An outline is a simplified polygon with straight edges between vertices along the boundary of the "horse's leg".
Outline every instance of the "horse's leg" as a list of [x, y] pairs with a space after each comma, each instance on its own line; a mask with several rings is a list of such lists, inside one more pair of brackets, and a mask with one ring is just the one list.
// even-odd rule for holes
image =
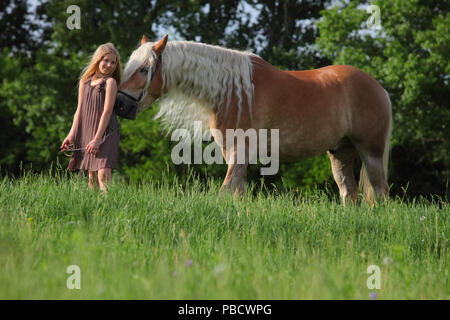
[[389, 142], [390, 132], [387, 133], [387, 138], [378, 137], [377, 139], [373, 139], [361, 140], [354, 144], [362, 160], [362, 165], [360, 177], [360, 184], [362, 187], [364, 195], [367, 201], [372, 202], [375, 200], [382, 198], [388, 195], [389, 187], [387, 181], [387, 171], [389, 151]]
[[[392, 123], [391, 105], [389, 96], [385, 90], [380, 87], [372, 86], [372, 91], [368, 85], [367, 90], [366, 100], [359, 101], [360, 107], [354, 107], [353, 116], [352, 131], [350, 139], [357, 150], [362, 161], [362, 165], [360, 177], [360, 183], [365, 198], [371, 205], [375, 201], [381, 198], [387, 197], [389, 190], [389, 186], [387, 180], [387, 174]], [[360, 96], [359, 93], [355, 96]]]
[[[384, 197], [388, 195], [389, 187], [387, 182], [384, 163], [382, 154], [374, 155], [367, 152], [360, 152], [361, 159], [363, 163], [363, 167], [361, 171], [361, 178], [366, 185], [368, 183], [363, 180], [368, 179], [372, 187], [375, 194], [375, 199], [379, 199]], [[374, 200], [370, 194], [366, 194], [366, 197], [369, 201]]]
[[227, 173], [220, 190], [219, 194], [223, 194], [223, 192], [227, 192], [234, 193], [234, 195], [244, 195], [246, 191], [246, 181], [248, 161], [247, 162], [247, 158], [243, 164], [237, 163], [237, 152], [234, 150], [226, 152], [228, 151], [223, 150], [223, 154], [226, 161], [228, 165]]
[[329, 151], [327, 153], [331, 161], [333, 176], [339, 189], [339, 191], [344, 207], [347, 199], [351, 199], [353, 204], [357, 204], [356, 203], [358, 196], [358, 187], [356, 183], [354, 174], [353, 169], [353, 162], [357, 155], [356, 149], [351, 145], [346, 145], [345, 147], [339, 148], [335, 150]]

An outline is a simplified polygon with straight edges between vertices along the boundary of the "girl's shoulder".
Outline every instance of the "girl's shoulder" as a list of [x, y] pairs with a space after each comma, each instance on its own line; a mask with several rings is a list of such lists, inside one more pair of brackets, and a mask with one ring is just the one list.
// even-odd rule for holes
[[112, 84], [113, 83], [117, 85], [116, 79], [113, 77], [107, 77], [106, 79], [105, 77], [105, 82], [110, 83], [108, 84]]
[[117, 83], [115, 78], [111, 77], [107, 77], [106, 79], [105, 77], [104, 84], [105, 82], [107, 86], [110, 86], [114, 88], [117, 88]]

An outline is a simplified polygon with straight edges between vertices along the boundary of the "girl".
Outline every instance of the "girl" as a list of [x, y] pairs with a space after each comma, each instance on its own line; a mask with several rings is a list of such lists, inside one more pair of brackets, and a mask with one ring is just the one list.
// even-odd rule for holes
[[117, 87], [121, 80], [121, 69], [119, 53], [112, 43], [106, 43], [98, 47], [92, 57], [90, 62], [84, 69], [80, 77], [78, 99], [78, 105], [70, 132], [61, 145], [61, 151], [70, 151], [71, 147], [75, 149], [67, 169], [74, 170], [80, 169], [89, 171], [89, 188], [99, 186], [103, 193], [106, 193], [106, 183], [111, 181], [111, 170], [117, 166], [119, 137], [118, 122], [113, 110], [117, 92]]

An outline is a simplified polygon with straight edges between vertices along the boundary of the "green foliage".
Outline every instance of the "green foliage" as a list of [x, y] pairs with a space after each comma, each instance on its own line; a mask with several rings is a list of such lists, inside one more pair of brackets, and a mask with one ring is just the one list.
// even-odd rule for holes
[[39, 40], [33, 37], [33, 33], [36, 32], [39, 27], [36, 23], [28, 18], [26, 14], [30, 14], [26, 0], [4, 0], [0, 2], [0, 48], [10, 48], [15, 53], [23, 53], [35, 50], [38, 46]]
[[[2, 86], [0, 89], [0, 126], [3, 130], [0, 136], [0, 169], [3, 173], [7, 169], [14, 168], [19, 159], [23, 156], [24, 151], [21, 142], [26, 140], [28, 138], [26, 133], [22, 130], [18, 124], [14, 123], [14, 116], [13, 111], [9, 109]], [[12, 56], [9, 48], [3, 48], [0, 57], [0, 64], [3, 68], [0, 67], [0, 77], [5, 83], [5, 80], [14, 76], [21, 71], [20, 70], [22, 61]]]
[[30, 138], [23, 142], [26, 153], [24, 161], [33, 163], [35, 169], [40, 170], [47, 168], [50, 161], [56, 159], [61, 141], [70, 125], [67, 120], [72, 118], [76, 109], [77, 93], [73, 85], [77, 81], [79, 61], [79, 57], [73, 54], [67, 59], [55, 55], [51, 56], [39, 50], [36, 55], [35, 64], [23, 69], [13, 79], [4, 79], [0, 92], [5, 99], [5, 104], [14, 116], [14, 125], [23, 128]]
[[283, 163], [280, 168], [280, 174], [283, 180], [283, 183], [288, 187], [293, 188], [298, 187], [298, 188], [311, 190], [317, 186], [324, 187], [328, 184], [335, 184], [331, 174], [331, 165], [328, 156], [324, 154], [324, 155], [314, 158], [306, 159], [300, 162], [292, 163]]
[[169, 139], [161, 129], [158, 122], [154, 121], [153, 117], [156, 113], [156, 108], [152, 108], [141, 113], [135, 122], [124, 120], [121, 121], [121, 155], [120, 159], [121, 167], [126, 177], [133, 181], [145, 181], [160, 180], [165, 174], [172, 180], [176, 172], [175, 166], [171, 160], [171, 151], [172, 147]]
[[[219, 0], [196, 0], [192, 1], [176, 0], [174, 1], [167, 1], [166, 9], [170, 14], [165, 14], [161, 19], [163, 24], [168, 27], [175, 29], [179, 37], [186, 39], [193, 40], [205, 43], [217, 45], [226, 45], [227, 41], [235, 41], [236, 34], [226, 35], [224, 31], [230, 26], [235, 23], [239, 23], [238, 15], [239, 5], [242, 1], [238, 0], [223, 1]], [[246, 49], [234, 43], [232, 47], [235, 48]]]
[[257, 22], [253, 27], [252, 31], [255, 39], [262, 36], [266, 44], [259, 53], [261, 56], [274, 65], [280, 65], [287, 69], [294, 70], [298, 70], [311, 69], [327, 65], [330, 62], [320, 54], [314, 45], [314, 41], [317, 36], [318, 31], [313, 22], [320, 18], [320, 11], [325, 8], [325, 1], [299, 1], [293, 0], [279, 1], [263, 0], [261, 1], [250, 1], [256, 6], [261, 7]]

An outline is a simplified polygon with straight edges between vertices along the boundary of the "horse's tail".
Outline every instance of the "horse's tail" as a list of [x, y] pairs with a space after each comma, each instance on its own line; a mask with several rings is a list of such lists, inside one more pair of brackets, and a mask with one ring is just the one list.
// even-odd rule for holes
[[[372, 204], [375, 199], [375, 192], [373, 187], [369, 179], [367, 169], [363, 162], [361, 167], [359, 184], [363, 194], [365, 200]], [[388, 170], [389, 156], [390, 144], [392, 129], [392, 106], [390, 98], [388, 92], [384, 90], [386, 94], [389, 104], [390, 113], [389, 120], [388, 129], [385, 140], [383, 154], [383, 166], [386, 182], [388, 177]]]

